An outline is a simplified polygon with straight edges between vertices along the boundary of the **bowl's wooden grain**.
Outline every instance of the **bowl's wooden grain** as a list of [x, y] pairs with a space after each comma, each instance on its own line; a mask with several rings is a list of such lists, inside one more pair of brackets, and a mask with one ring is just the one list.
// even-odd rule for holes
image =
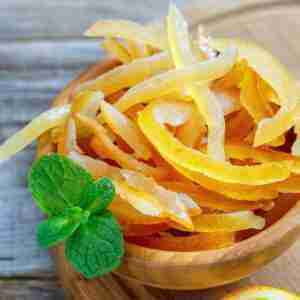
[[[122, 265], [115, 273], [126, 278], [130, 278], [147, 285], [177, 290], [200, 289], [221, 285], [238, 280], [251, 274], [277, 257], [290, 247], [300, 234], [300, 201], [294, 207], [277, 222], [264, 231], [252, 237], [229, 248], [218, 250], [195, 252], [176, 252], [155, 250], [129, 244], [126, 245], [126, 253]], [[189, 14], [194, 25], [199, 23], [200, 18], [207, 23], [211, 32], [227, 34], [256, 39], [264, 45], [269, 47], [299, 76], [299, 69], [295, 63], [295, 56], [299, 47], [291, 35], [291, 29], [297, 29], [292, 24], [299, 24], [300, 6], [297, 1], [289, 1], [283, 2], [268, 0], [258, 0], [244, 1], [236, 7], [235, 1], [229, 1], [223, 3], [230, 8], [219, 7], [218, 11], [212, 10], [208, 14], [206, 10], [190, 10]], [[98, 279], [87, 281], [74, 271], [66, 261], [63, 252], [63, 247], [58, 247], [53, 251], [56, 258], [59, 273], [64, 286], [71, 290], [73, 295], [80, 295], [77, 299], [98, 299], [99, 296], [106, 295], [106, 284], [103, 279]], [[80, 82], [86, 81], [118, 64], [113, 59], [98, 63], [87, 70], [67, 87], [54, 101], [54, 105], [67, 103], [70, 94], [76, 85]], [[48, 135], [43, 135], [39, 141], [38, 154], [46, 153], [52, 150]], [[116, 291], [112, 297], [104, 296], [104, 299], [127, 299], [109, 277], [108, 281]], [[276, 47], [280, 41], [289, 47]], [[283, 27], [290, 30], [284, 31]], [[289, 43], [290, 40], [296, 43]]]

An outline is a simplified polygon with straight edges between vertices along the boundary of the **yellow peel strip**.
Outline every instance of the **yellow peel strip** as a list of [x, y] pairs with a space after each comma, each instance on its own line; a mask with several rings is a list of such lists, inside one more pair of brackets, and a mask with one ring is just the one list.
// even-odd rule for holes
[[[195, 84], [188, 84], [186, 87], [188, 93], [194, 100], [208, 127], [208, 155], [217, 160], [225, 160], [224, 147], [224, 138], [225, 128], [223, 112], [222, 108], [215, 96], [209, 89], [207, 85], [200, 86]], [[171, 52], [175, 65], [179, 69], [186, 66], [195, 64], [197, 61], [192, 52], [188, 30], [188, 26], [179, 10], [177, 9], [175, 5], [170, 5], [169, 12], [167, 19], [168, 38]]]
[[93, 148], [96, 152], [98, 147], [100, 148], [110, 155], [110, 158], [117, 162], [121, 166], [124, 168], [133, 170], [141, 172], [149, 176], [152, 176], [159, 179], [164, 178], [168, 175], [168, 171], [166, 169], [159, 167], [156, 168], [146, 164], [146, 163], [137, 160], [129, 154], [125, 152], [120, 149], [115, 145], [113, 143], [107, 135], [104, 127], [96, 121], [87, 117], [77, 114], [76, 118], [82, 125], [88, 128], [92, 131], [96, 138], [94, 141], [100, 145]]
[[42, 113], [31, 121], [31, 122], [22, 129], [6, 140], [0, 147], [0, 162], [8, 159], [15, 154], [23, 149], [30, 144], [41, 135], [48, 130], [58, 126], [64, 123], [69, 115], [70, 111], [70, 105], [66, 105], [64, 106], [56, 107], [46, 111]]
[[115, 57], [123, 63], [129, 63], [131, 60], [130, 54], [128, 52], [125, 46], [122, 45], [117, 39], [113, 38], [107, 38], [103, 40], [102, 45], [102, 46], [106, 52], [114, 57]]
[[198, 172], [194, 172], [184, 168], [176, 164], [170, 162], [173, 167], [180, 173], [187, 178], [212, 192], [215, 192], [230, 198], [233, 200], [258, 201], [265, 199], [266, 200], [274, 199], [278, 196], [278, 192], [273, 188], [269, 185], [257, 186], [253, 186], [237, 184], [232, 184], [226, 183], [212, 179], [203, 175]]
[[142, 159], [147, 160], [151, 157], [151, 151], [148, 143], [146, 139], [142, 134], [140, 130], [137, 125], [122, 113], [118, 111], [115, 107], [108, 103], [102, 100], [101, 106], [101, 110], [104, 120], [112, 130], [124, 140], [134, 151], [137, 157]]
[[85, 82], [78, 87], [77, 91], [90, 90], [103, 92], [107, 96], [112, 94], [124, 88], [127, 88], [135, 85], [151, 77], [160, 73], [168, 70], [172, 68], [173, 64], [169, 56], [166, 52], [162, 52], [149, 57], [137, 59], [128, 64], [122, 65], [110, 70], [99, 76], [93, 80]]
[[114, 104], [121, 111], [125, 111], [135, 104], [142, 103], [146, 103], [165, 95], [172, 93], [182, 86], [183, 88], [186, 84], [194, 82], [206, 83], [222, 76], [231, 68], [235, 60], [237, 54], [235, 50], [229, 47], [223, 54], [216, 58], [179, 69], [173, 69], [161, 74], [154, 76], [151, 78], [140, 83], [133, 87]]
[[160, 49], [167, 49], [167, 45], [164, 39], [160, 38], [160, 35], [155, 35], [144, 26], [134, 22], [126, 20], [100, 20], [90, 27], [85, 33], [86, 36], [91, 37], [107, 37], [122, 38], [126, 40], [130, 40], [147, 45]]

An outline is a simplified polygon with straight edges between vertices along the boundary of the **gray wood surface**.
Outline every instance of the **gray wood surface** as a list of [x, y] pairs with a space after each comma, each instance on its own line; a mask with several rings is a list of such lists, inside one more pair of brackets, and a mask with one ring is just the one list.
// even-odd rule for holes
[[[166, 12], [169, 0], [9, 0], [0, 0], [0, 143], [23, 125], [34, 116], [46, 109], [55, 95], [84, 68], [102, 56], [98, 41], [84, 39], [81, 34], [89, 25], [99, 18], [128, 18], [139, 21], [146, 21], [163, 16]], [[38, 247], [35, 238], [36, 223], [41, 219], [41, 215], [33, 203], [26, 187], [26, 175], [35, 153], [34, 144], [11, 160], [0, 165], [0, 299], [64, 299], [62, 291], [56, 280], [53, 264], [46, 251]], [[273, 45], [276, 38], [272, 33], [273, 21], [282, 23], [280, 35], [285, 42], [284, 47], [271, 48], [291, 69], [300, 79], [300, 68], [297, 67], [300, 55], [299, 48], [295, 47], [296, 39], [289, 39], [290, 29], [294, 30], [293, 36], [300, 34], [299, 18], [289, 18], [279, 15], [267, 21], [264, 15], [257, 17], [256, 11], [252, 11], [257, 20], [246, 24], [236, 18], [234, 25], [227, 21], [215, 23], [213, 19], [209, 21], [209, 30], [213, 33], [247, 37], [256, 39], [267, 47]], [[254, 278], [243, 281], [241, 285], [256, 282], [276, 285], [299, 291], [299, 274], [292, 266], [299, 257], [288, 253]], [[289, 271], [289, 281], [284, 284], [284, 274], [276, 276], [276, 280], [265, 282], [266, 275], [272, 272], [280, 274], [282, 263], [291, 267]], [[201, 5], [207, 4], [211, 8], [220, 4], [222, 0], [202, 0]], [[205, 299], [205, 294], [200, 298], [194, 293], [183, 294], [179, 299]], [[250, 0], [223, 0], [229, 4], [246, 1], [251, 4]], [[299, 13], [299, 5], [293, 5], [291, 14]], [[177, 5], [190, 4], [190, 1], [176, 0]], [[300, 251], [300, 242], [294, 248], [293, 254]], [[268, 40], [259, 38], [265, 36], [268, 31]], [[287, 2], [297, 2], [281, 0], [280, 4]]]

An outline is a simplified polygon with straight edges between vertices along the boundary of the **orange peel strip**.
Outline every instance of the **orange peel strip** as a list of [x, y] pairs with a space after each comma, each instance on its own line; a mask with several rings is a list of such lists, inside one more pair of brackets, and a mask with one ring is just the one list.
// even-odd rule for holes
[[205, 189], [198, 185], [192, 183], [188, 183], [177, 181], [167, 181], [165, 182], [160, 182], [163, 186], [173, 191], [186, 193], [188, 195], [201, 207], [220, 210], [225, 212], [229, 212], [245, 210], [252, 210], [263, 209], [267, 208], [271, 205], [272, 201], [237, 201], [221, 195], [216, 192], [209, 191]]
[[172, 251], [196, 251], [203, 250], [218, 249], [230, 246], [234, 243], [235, 238], [233, 233], [201, 233], [190, 236], [184, 237], [165, 236], [155, 237], [132, 237], [126, 238], [126, 241], [140, 245], [145, 247], [163, 250]]
[[211, 39], [209, 43], [211, 47], [215, 48], [219, 50], [223, 50], [230, 45], [237, 47], [240, 59], [246, 59], [250, 67], [252, 67], [261, 78], [265, 80], [274, 90], [278, 95], [281, 107], [277, 113], [271, 118], [263, 119], [258, 125], [254, 141], [254, 146], [258, 146], [272, 141], [279, 136], [283, 134], [294, 125], [297, 102], [296, 103], [299, 93], [299, 87], [296, 80], [280, 62], [268, 52], [254, 43], [237, 39]]
[[287, 162], [265, 163], [260, 165], [246, 166], [236, 166], [226, 162], [222, 162], [214, 160], [199, 151], [187, 147], [178, 141], [163, 125], [158, 123], [154, 116], [153, 112], [158, 102], [152, 102], [139, 114], [138, 121], [139, 126], [145, 135], [165, 159], [191, 171], [197, 172], [216, 180], [228, 183], [235, 183], [251, 185], [263, 185], [283, 180], [290, 176], [289, 163]]
[[275, 288], [268, 286], [251, 286], [253, 287], [248, 287], [240, 289], [237, 290], [225, 296], [222, 300], [257, 300], [261, 299], [268, 300], [299, 300], [300, 296], [289, 292], [282, 289]]
[[113, 38], [105, 38], [102, 43], [102, 46], [107, 53], [112, 56], [115, 57], [123, 63], [128, 63], [131, 61], [131, 57], [126, 48], [126, 47], [121, 44], [117, 39]]
[[121, 111], [125, 111], [130, 108], [130, 107], [139, 103], [146, 103], [151, 101], [156, 98], [166, 95], [178, 90], [181, 86], [183, 87], [187, 84], [195, 82], [206, 83], [222, 76], [231, 68], [234, 63], [237, 54], [235, 50], [230, 48], [217, 58], [206, 61], [200, 62], [190, 66], [178, 69], [173, 69], [161, 74], [155, 76], [136, 85], [127, 91], [127, 93], [115, 103], [116, 107]]
[[149, 236], [161, 232], [168, 230], [170, 228], [170, 224], [166, 223], [146, 224], [130, 224], [121, 222], [122, 231], [125, 237], [126, 237]]
[[300, 158], [294, 156], [288, 153], [273, 150], [269, 149], [262, 149], [254, 148], [245, 144], [230, 143], [230, 142], [225, 145], [225, 150], [226, 154], [229, 158], [233, 158], [241, 160], [249, 159], [253, 159], [254, 161], [263, 163], [267, 162], [278, 161], [290, 161], [292, 162], [291, 166], [291, 170], [293, 173], [300, 174]]
[[203, 175], [198, 172], [191, 171], [173, 163], [171, 163], [174, 168], [180, 173], [187, 178], [205, 188], [211, 191], [221, 194], [234, 200], [257, 201], [263, 200], [263, 199], [267, 200], [274, 199], [278, 196], [278, 192], [273, 189], [270, 185], [257, 186], [253, 186], [237, 184], [232, 184], [226, 183], [212, 179]]
[[124, 88], [127, 88], [135, 85], [153, 76], [170, 69], [173, 67], [172, 61], [167, 53], [163, 52], [164, 53], [159, 53], [152, 56], [138, 59], [135, 60], [130, 63], [116, 67], [108, 71], [97, 77], [93, 80], [87, 81], [83, 83], [78, 87], [78, 91], [89, 90], [99, 91], [103, 92], [106, 96], [114, 93]]
[[194, 104], [180, 101], [168, 100], [157, 100], [159, 101], [159, 105], [155, 108], [153, 112], [156, 119], [160, 122], [167, 124], [171, 126], [176, 127], [180, 126], [186, 123], [192, 116], [195, 110]]
[[145, 57], [149, 56], [150, 54], [150, 53], [146, 45], [141, 44], [133, 41], [132, 40], [128, 40], [126, 41], [127, 45], [127, 51], [128, 51], [132, 61], [138, 58]]
[[283, 181], [278, 183], [272, 184], [273, 189], [276, 190], [281, 193], [300, 193], [300, 176], [292, 176], [287, 179]]
[[202, 118], [199, 113], [195, 110], [188, 121], [186, 123], [179, 127], [176, 133], [176, 137], [185, 145], [189, 147], [193, 148], [202, 137], [206, 134], [207, 130], [204, 122]]
[[267, 102], [262, 98], [260, 96], [257, 90], [256, 77], [254, 72], [249, 68], [247, 68], [244, 74], [244, 77], [241, 83], [241, 89], [240, 100], [241, 104], [248, 112], [252, 117], [256, 123], [260, 122], [263, 119], [272, 115], [271, 112], [272, 110]]
[[109, 154], [109, 157], [118, 163], [121, 167], [141, 172], [149, 176], [153, 176], [155, 178], [160, 179], [164, 178], [168, 175], [168, 171], [166, 169], [158, 167], [157, 168], [150, 166], [143, 162], [139, 161], [134, 158], [129, 154], [125, 152], [120, 149], [115, 145], [113, 143], [107, 135], [105, 128], [100, 124], [96, 121], [92, 119], [82, 115], [77, 114], [76, 119], [84, 126], [88, 128], [92, 131], [95, 136], [91, 142], [91, 146], [93, 150], [97, 153], [100, 148], [100, 156], [103, 150], [104, 150], [106, 154]]
[[122, 176], [119, 168], [111, 166], [103, 161], [92, 158], [81, 154], [77, 152], [71, 152], [69, 157], [78, 163], [83, 167], [90, 171], [94, 178], [100, 178], [104, 176], [111, 178], [116, 188], [116, 192], [123, 201], [127, 201], [132, 207], [140, 213], [145, 215], [157, 218], [166, 218], [170, 217], [172, 219], [176, 222], [179, 219], [178, 223], [187, 228], [192, 229], [192, 224], [190, 220], [186, 222], [182, 219], [177, 218], [172, 215], [161, 202], [160, 199], [150, 194], [135, 188], [127, 184]]
[[0, 147], [0, 162], [8, 159], [15, 154], [23, 149], [30, 144], [41, 135], [47, 131], [55, 127], [59, 126], [65, 122], [70, 113], [70, 105], [66, 105], [64, 106], [56, 107], [48, 110], [42, 113], [36, 117], [28, 124], [22, 129], [6, 140]]
[[160, 217], [155, 217], [143, 214], [137, 210], [125, 200], [124, 200], [119, 197], [118, 197], [113, 200], [108, 209], [109, 209], [120, 222], [128, 224], [150, 225], [157, 224], [165, 223], [167, 220], [166, 218], [164, 219]]
[[157, 196], [141, 190], [144, 187], [135, 188], [125, 182], [126, 181], [113, 180], [116, 187], [116, 190], [120, 197], [128, 201], [132, 206], [143, 214], [157, 217], [168, 218], [179, 224], [188, 230], [193, 230], [193, 224], [190, 218], [186, 209], [182, 203], [179, 207], [177, 203], [168, 203], [162, 199], [158, 198]]
[[236, 113], [236, 114], [226, 121], [226, 129], [225, 136], [226, 136], [225, 140], [236, 140], [240, 141], [247, 137], [252, 131], [254, 125], [253, 121], [251, 117], [245, 109], [241, 109], [240, 111]]
[[101, 107], [101, 112], [104, 120], [113, 131], [118, 135], [134, 150], [136, 157], [144, 160], [148, 160], [151, 156], [151, 150], [148, 142], [142, 134], [138, 126], [125, 115], [117, 110], [114, 106], [102, 100]]
[[[208, 127], [208, 155], [217, 160], [225, 160], [224, 147], [224, 143], [225, 125], [222, 107], [219, 102], [206, 84], [202, 86], [194, 84], [188, 84], [186, 87], [187, 92], [194, 100], [200, 113], [203, 117]], [[195, 64], [197, 61], [192, 52], [188, 30], [188, 26], [183, 16], [176, 7], [177, 6], [170, 4], [169, 13], [167, 17], [167, 26], [169, 45], [172, 56], [176, 67], [180, 69], [180, 68]]]
[[198, 216], [193, 217], [194, 231], [199, 232], [232, 232], [249, 229], [256, 229], [260, 230], [264, 228], [265, 224], [264, 218], [257, 216], [251, 211], [241, 211], [239, 212], [226, 213], [218, 214], [202, 214]]
[[121, 170], [121, 174], [125, 179], [128, 184], [129, 185], [137, 189], [142, 189], [143, 191], [155, 196], [160, 199], [171, 212], [172, 210], [176, 213], [181, 212], [182, 216], [186, 211], [192, 210], [194, 214], [201, 214], [201, 209], [198, 205], [192, 198], [187, 195], [183, 193], [178, 193], [167, 189], [162, 186], [158, 185], [152, 178], [145, 176], [139, 173], [126, 170]]
[[145, 26], [139, 24], [128, 20], [100, 20], [90, 27], [85, 33], [86, 36], [91, 37], [107, 37], [122, 38], [126, 40], [131, 40], [140, 43], [148, 45], [160, 49], [167, 49], [167, 45], [164, 39], [148, 30]]
[[[94, 159], [76, 152], [72, 152], [69, 157], [91, 172], [94, 178], [99, 178], [105, 176], [111, 178], [116, 188], [116, 192], [120, 198], [127, 202], [135, 209], [142, 214], [158, 218], [169, 218], [175, 222], [192, 231], [193, 226], [190, 217], [186, 212], [185, 207], [180, 207], [183, 209], [177, 211], [170, 208], [172, 204], [170, 203], [169, 207], [159, 198], [149, 193], [140, 190], [142, 187], [137, 188], [133, 187], [126, 183], [120, 169], [116, 167], [113, 167], [102, 161]], [[172, 206], [176, 208], [176, 203]]]

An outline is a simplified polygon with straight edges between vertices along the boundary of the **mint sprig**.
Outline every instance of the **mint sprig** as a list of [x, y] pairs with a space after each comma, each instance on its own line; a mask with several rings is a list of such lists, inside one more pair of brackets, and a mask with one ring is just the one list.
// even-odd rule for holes
[[106, 178], [94, 181], [91, 175], [84, 169], [68, 158], [57, 154], [53, 154], [44, 156], [33, 164], [28, 177], [29, 187], [35, 201], [41, 210], [48, 215], [48, 219], [40, 223], [37, 230], [37, 237], [39, 244], [43, 247], [51, 247], [65, 241], [65, 253], [66, 257], [77, 271], [81, 273], [87, 278], [92, 278], [106, 274], [119, 266], [124, 252], [124, 243], [122, 233], [119, 225], [116, 220], [107, 208], [115, 196], [115, 189], [113, 184], [110, 179]]

